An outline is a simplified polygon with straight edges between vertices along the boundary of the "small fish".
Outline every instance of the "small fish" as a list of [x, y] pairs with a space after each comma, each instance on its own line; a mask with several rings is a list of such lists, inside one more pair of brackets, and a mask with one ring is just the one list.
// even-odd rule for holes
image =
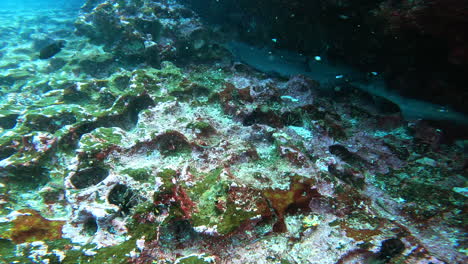
[[62, 50], [66, 42], [63, 40], [58, 40], [46, 46], [40, 50], [39, 58], [42, 59], [48, 59], [52, 57]]

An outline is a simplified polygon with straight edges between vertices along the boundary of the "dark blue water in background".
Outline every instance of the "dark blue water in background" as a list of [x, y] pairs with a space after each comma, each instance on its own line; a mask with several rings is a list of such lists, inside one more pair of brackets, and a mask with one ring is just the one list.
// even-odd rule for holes
[[42, 9], [78, 9], [86, 0], [2, 0], [0, 3], [0, 10], [21, 10]]

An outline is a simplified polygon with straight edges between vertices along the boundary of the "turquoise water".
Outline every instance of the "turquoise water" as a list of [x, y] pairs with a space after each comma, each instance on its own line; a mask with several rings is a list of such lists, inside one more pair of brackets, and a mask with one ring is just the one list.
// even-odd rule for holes
[[39, 9], [51, 9], [49, 8], [58, 9], [75, 9], [80, 7], [85, 1], [83, 0], [2, 0], [0, 3], [0, 10], [4, 10], [6, 9], [10, 10]]

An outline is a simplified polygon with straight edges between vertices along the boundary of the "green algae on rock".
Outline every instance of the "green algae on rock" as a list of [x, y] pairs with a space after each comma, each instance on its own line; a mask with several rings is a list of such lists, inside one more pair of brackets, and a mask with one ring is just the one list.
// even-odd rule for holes
[[194, 254], [187, 256], [182, 257], [177, 259], [174, 263], [175, 264], [205, 264], [216, 263], [215, 261], [215, 257], [207, 255], [208, 254], [202, 253], [204, 254], [196, 255]]
[[[456, 148], [448, 145], [438, 149], [436, 139], [419, 138], [419, 144], [410, 136], [408, 125], [396, 117], [391, 119], [353, 101], [354, 93], [333, 92], [329, 95], [320, 92], [316, 83], [302, 76], [295, 76], [288, 80], [276, 78], [229, 61], [231, 56], [209, 37], [226, 34], [206, 27], [194, 12], [175, 1], [98, 1], [88, 0], [75, 24], [78, 33], [88, 37], [68, 36], [68, 45], [48, 62], [33, 60], [22, 46], [6, 51], [0, 66], [0, 190], [1, 240], [0, 261], [82, 263], [245, 263], [262, 262], [301, 263], [306, 260], [319, 263], [343, 263], [354, 257], [364, 257], [377, 251], [389, 238], [398, 237], [404, 245], [391, 240], [402, 253], [391, 259], [395, 262], [416, 262], [429, 259], [435, 263], [455, 263], [464, 257], [454, 250], [462, 251], [461, 227], [464, 198], [456, 190], [463, 189], [463, 160]], [[37, 211], [31, 229], [11, 234], [16, 220], [9, 216], [32, 209]], [[61, 237], [51, 223], [46, 219], [61, 219]], [[32, 36], [36, 49], [47, 36]], [[392, 126], [380, 127], [381, 122], [389, 122]], [[41, 237], [35, 233], [44, 233], [54, 238]]]
[[[195, 229], [200, 231], [217, 235], [226, 235], [236, 230], [249, 219], [256, 217], [260, 217], [267, 206], [265, 201], [259, 193], [253, 190], [249, 191], [245, 188], [238, 187], [229, 183], [230, 182], [220, 180], [221, 169], [217, 169], [205, 175], [193, 172], [195, 178], [201, 178], [194, 187], [187, 187], [189, 195], [196, 205], [192, 210], [191, 217], [191, 221]], [[248, 198], [242, 201], [241, 197]]]

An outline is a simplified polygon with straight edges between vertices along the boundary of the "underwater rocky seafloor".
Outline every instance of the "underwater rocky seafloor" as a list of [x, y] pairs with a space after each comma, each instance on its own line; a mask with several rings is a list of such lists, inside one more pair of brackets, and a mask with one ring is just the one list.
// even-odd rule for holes
[[[87, 1], [77, 20], [75, 13], [47, 11], [41, 16], [36, 12], [29, 15], [1, 14], [10, 23], [1, 23], [0, 108], [0, 261], [7, 263], [401, 263], [466, 263], [466, 180], [467, 164], [463, 145], [443, 142], [444, 132], [423, 121], [405, 121], [395, 105], [347, 85], [325, 90], [315, 81], [300, 75], [287, 79], [269, 76], [240, 63], [231, 64], [228, 51], [210, 42], [213, 32], [200, 21], [195, 13], [174, 1]], [[38, 59], [38, 52], [54, 39], [66, 39], [66, 45], [58, 54], [47, 60]]]

